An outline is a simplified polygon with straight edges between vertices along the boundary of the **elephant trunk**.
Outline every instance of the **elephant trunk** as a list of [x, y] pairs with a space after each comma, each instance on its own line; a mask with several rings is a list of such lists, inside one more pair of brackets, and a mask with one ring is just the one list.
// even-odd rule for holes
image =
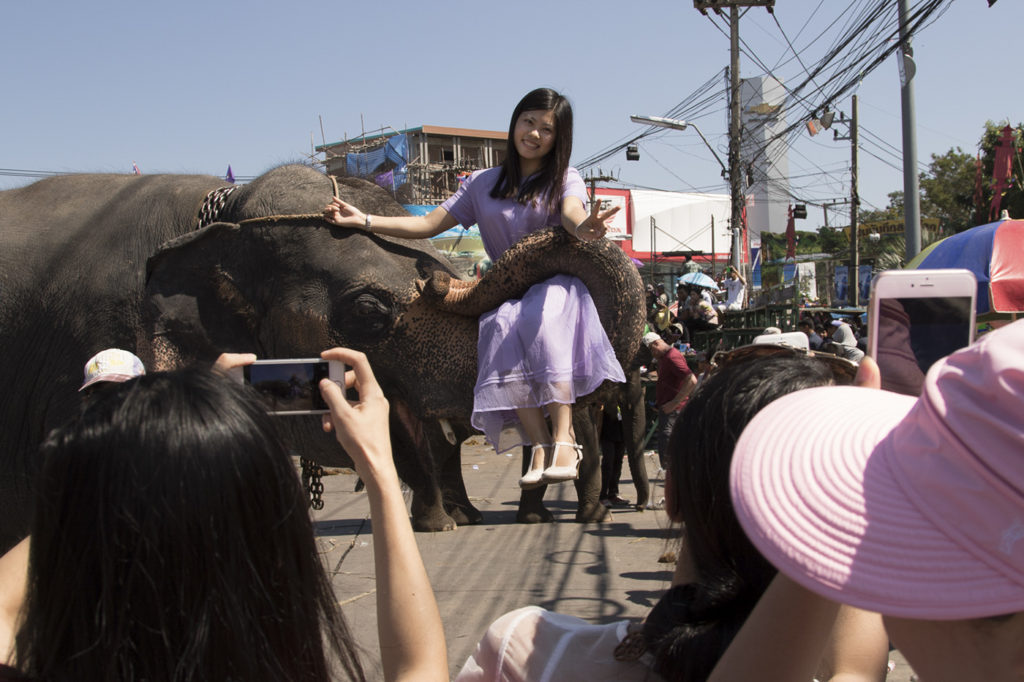
[[420, 294], [430, 305], [442, 311], [475, 318], [496, 308], [506, 300], [520, 298], [532, 285], [559, 274], [567, 274], [579, 278], [589, 290], [609, 339], [620, 363], [628, 366], [639, 347], [644, 319], [644, 293], [640, 276], [632, 262], [618, 246], [609, 240], [585, 243], [572, 238], [560, 226], [530, 233], [503, 254], [478, 283], [474, 284], [451, 278], [447, 273], [435, 272], [430, 279], [419, 283]]

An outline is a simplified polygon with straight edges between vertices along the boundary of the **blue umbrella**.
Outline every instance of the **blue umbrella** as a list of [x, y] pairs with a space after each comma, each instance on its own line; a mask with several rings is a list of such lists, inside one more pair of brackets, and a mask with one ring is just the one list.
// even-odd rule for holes
[[713, 290], [718, 290], [718, 286], [714, 279], [707, 275], [701, 272], [689, 272], [680, 277], [679, 282], [683, 284], [705, 288]]

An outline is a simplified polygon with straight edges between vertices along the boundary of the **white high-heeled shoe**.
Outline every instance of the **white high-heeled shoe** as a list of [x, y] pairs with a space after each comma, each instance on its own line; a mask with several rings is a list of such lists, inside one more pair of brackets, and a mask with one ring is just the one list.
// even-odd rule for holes
[[534, 468], [534, 464], [539, 449], [542, 460], [542, 465], [545, 463], [547, 455], [545, 449], [551, 447], [551, 445], [545, 444], [532, 445], [530, 468], [519, 480], [519, 486], [524, 489], [535, 488], [544, 485], [543, 476], [545, 470], [543, 467], [539, 468]]
[[[582, 459], [582, 447], [574, 442], [560, 442], [556, 441], [553, 445], [552, 460], [552, 465], [543, 471], [542, 478], [543, 482], [555, 482], [575, 480], [578, 476], [578, 469]], [[568, 447], [574, 450], [574, 460], [570, 465], [557, 466], [553, 463], [557, 461], [557, 452], [559, 447]]]

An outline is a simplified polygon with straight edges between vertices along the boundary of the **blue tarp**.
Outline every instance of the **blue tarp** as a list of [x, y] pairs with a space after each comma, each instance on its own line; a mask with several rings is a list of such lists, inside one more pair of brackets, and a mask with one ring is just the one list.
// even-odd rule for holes
[[[370, 176], [388, 160], [397, 165], [396, 171], [403, 171], [405, 166], [408, 162], [408, 137], [404, 134], [389, 137], [384, 146], [373, 151], [357, 153], [347, 153], [346, 158], [346, 167], [349, 175], [360, 176]], [[396, 172], [395, 184], [403, 184], [405, 179], [404, 172], [400, 173], [402, 182], [399, 182], [398, 172]]]

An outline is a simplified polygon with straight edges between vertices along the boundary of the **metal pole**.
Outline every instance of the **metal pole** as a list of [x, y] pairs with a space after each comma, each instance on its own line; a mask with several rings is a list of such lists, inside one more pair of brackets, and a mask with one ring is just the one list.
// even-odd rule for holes
[[904, 188], [904, 215], [905, 255], [907, 263], [921, 251], [921, 241], [919, 181], [917, 170], [917, 151], [913, 81], [916, 70], [916, 66], [912, 58], [913, 53], [907, 32], [908, 0], [899, 0], [899, 31], [902, 48], [900, 58], [903, 152]]
[[655, 240], [656, 224], [653, 215], [650, 218], [650, 229], [651, 249], [650, 253], [651, 267], [651, 281], [653, 285], [656, 280], [656, 257]]
[[859, 243], [858, 208], [859, 204], [858, 183], [858, 120], [857, 95], [852, 96], [852, 114], [850, 127], [851, 143], [851, 212], [850, 235], [850, 263], [848, 279], [850, 293], [849, 300], [852, 307], [859, 307]]
[[732, 266], [741, 272], [742, 222], [743, 197], [742, 193], [740, 165], [740, 108], [739, 93], [740, 87], [739, 64], [739, 8], [735, 5], [730, 5], [730, 112], [729, 147], [729, 174], [731, 197], [732, 261]]
[[715, 217], [712, 213], [711, 218], [711, 240], [712, 262], [712, 267], [711, 271], [713, 279], [716, 275], [716, 270], [717, 260], [715, 248]]

